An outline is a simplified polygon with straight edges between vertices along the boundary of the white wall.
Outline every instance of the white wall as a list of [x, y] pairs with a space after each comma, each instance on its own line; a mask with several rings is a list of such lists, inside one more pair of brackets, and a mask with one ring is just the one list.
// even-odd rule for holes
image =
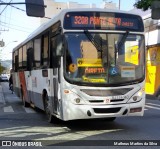
[[153, 45], [159, 43], [160, 43], [160, 31], [159, 30], [156, 30], [148, 32], [145, 34], [146, 46]]

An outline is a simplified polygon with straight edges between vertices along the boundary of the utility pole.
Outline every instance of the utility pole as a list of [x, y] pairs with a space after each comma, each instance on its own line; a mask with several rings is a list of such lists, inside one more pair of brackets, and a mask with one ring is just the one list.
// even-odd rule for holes
[[119, 9], [120, 11], [120, 6], [121, 0], [119, 0]]

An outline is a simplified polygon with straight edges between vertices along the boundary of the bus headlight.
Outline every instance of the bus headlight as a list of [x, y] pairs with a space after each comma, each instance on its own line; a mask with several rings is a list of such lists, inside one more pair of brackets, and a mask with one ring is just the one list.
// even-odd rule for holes
[[80, 98], [76, 98], [75, 101], [77, 104], [80, 104], [81, 100]]
[[72, 100], [74, 104], [86, 104], [84, 100], [82, 98], [78, 97], [77, 97]]
[[82, 97], [79, 96], [79, 95], [72, 91], [71, 90], [65, 89], [64, 92], [65, 95], [67, 100], [72, 102], [74, 104], [86, 104]]
[[133, 99], [133, 101], [137, 101], [139, 97], [138, 96], [134, 96]]
[[138, 91], [128, 102], [137, 102], [141, 100], [144, 92], [144, 89], [142, 89]]

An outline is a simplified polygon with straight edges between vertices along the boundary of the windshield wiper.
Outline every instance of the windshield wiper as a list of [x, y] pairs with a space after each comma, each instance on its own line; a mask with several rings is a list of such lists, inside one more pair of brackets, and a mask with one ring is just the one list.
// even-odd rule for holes
[[[118, 52], [119, 52], [119, 51], [122, 47], [125, 42], [127, 37], [128, 37], [129, 31], [126, 31], [126, 32], [122, 37], [120, 41], [116, 44], [115, 45], [115, 60], [116, 60]], [[115, 66], [116, 65], [116, 61], [115, 62]]]
[[126, 32], [122, 37], [120, 41], [119, 43], [118, 41], [118, 50], [121, 49], [122, 46], [126, 40], [127, 37], [129, 33], [129, 31], [126, 31]]
[[102, 51], [102, 39], [101, 38], [97, 39], [97, 37], [95, 40], [95, 36], [94, 38], [91, 33], [89, 31], [85, 30], [84, 29], [84, 33], [89, 40], [90, 42], [91, 40], [91, 42], [95, 47], [97, 50], [98, 51]]

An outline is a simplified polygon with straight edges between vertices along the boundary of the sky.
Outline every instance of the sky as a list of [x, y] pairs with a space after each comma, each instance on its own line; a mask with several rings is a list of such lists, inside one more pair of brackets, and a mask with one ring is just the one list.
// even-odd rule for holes
[[[5, 43], [5, 45], [4, 47], [0, 47], [0, 60], [12, 59], [12, 55], [11, 53], [13, 48], [20, 43], [26, 39], [39, 25], [39, 18], [33, 17], [28, 17], [26, 14], [25, 9], [25, 5], [13, 5], [16, 7], [21, 8], [19, 9], [8, 6], [9, 7], [5, 8], [7, 6], [0, 6], [0, 42], [2, 39]], [[111, 2], [116, 3], [117, 8], [119, 5], [119, 1], [120, 1], [120, 9], [123, 10], [128, 11], [134, 8], [133, 6], [135, 2], [135, 0], [110, 0], [106, 0], [106, 2]], [[73, 2], [77, 2], [80, 4], [96, 4], [97, 7], [100, 7], [100, 3], [101, 4], [105, 1], [103, 0], [53, 0], [56, 2], [66, 2], [70, 1]], [[3, 0], [3, 3], [4, 2], [11, 2], [9, 1], [16, 2], [23, 2], [26, 0]], [[0, 0], [0, 2], [2, 2], [2, 0]]]
[[100, 3], [101, 5], [104, 1], [109, 2], [116, 3], [117, 8], [119, 5], [119, 1], [120, 1], [120, 6], [121, 10], [123, 10], [127, 11], [132, 9], [134, 4], [135, 4], [136, 0], [60, 0], [56, 0], [54, 1], [61, 2], [69, 2], [67, 1], [77, 2], [83, 4], [88, 4], [93, 3], [97, 5], [95, 6], [100, 6]]

